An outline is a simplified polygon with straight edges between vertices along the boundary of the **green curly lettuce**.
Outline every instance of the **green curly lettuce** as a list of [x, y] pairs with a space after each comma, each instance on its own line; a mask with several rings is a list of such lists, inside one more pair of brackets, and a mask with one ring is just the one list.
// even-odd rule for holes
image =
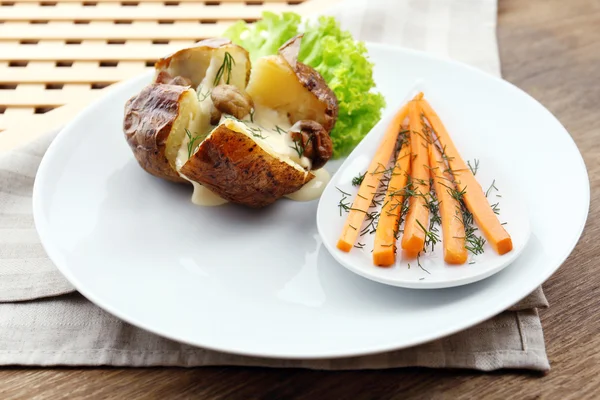
[[237, 22], [226, 30], [224, 36], [229, 38], [235, 43], [243, 47], [250, 53], [252, 63], [258, 58], [269, 55], [277, 54], [278, 48], [288, 40], [298, 34], [299, 28], [301, 21], [301, 16], [292, 12], [285, 12], [280, 15], [270, 12], [263, 12], [262, 19], [251, 25], [242, 20]]
[[339, 105], [339, 115], [334, 130], [330, 133], [334, 147], [334, 157], [338, 158], [349, 154], [380, 119], [382, 110], [385, 106], [385, 98], [379, 93], [374, 92], [373, 65], [368, 59], [367, 50], [363, 42], [355, 41], [349, 32], [341, 30], [338, 22], [332, 17], [321, 16], [316, 22], [301, 23], [301, 17], [297, 14], [289, 12], [279, 15], [265, 11], [262, 20], [250, 25], [243, 21], [237, 22], [225, 32], [225, 36], [248, 50], [252, 60], [267, 55], [276, 54], [279, 47], [300, 32], [304, 33], [299, 55], [299, 61], [311, 66], [319, 72], [336, 95]]

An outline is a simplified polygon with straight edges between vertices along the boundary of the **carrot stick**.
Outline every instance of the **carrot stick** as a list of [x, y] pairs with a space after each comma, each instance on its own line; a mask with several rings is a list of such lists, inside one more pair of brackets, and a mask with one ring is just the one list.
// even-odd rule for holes
[[375, 235], [373, 255], [373, 261], [375, 265], [382, 266], [389, 266], [395, 263], [395, 259], [396, 249], [395, 248], [397, 231], [405, 196], [405, 189], [410, 171], [411, 148], [409, 143], [404, 143], [398, 155], [393, 169], [386, 193], [384, 204], [381, 211]]
[[468, 257], [467, 250], [465, 247], [465, 231], [460, 203], [451, 194], [450, 190], [454, 190], [455, 188], [452, 176], [446, 170], [446, 165], [439, 151], [434, 144], [429, 147], [429, 157], [434, 186], [438, 201], [443, 234], [444, 259], [446, 263], [453, 264], [464, 264]]
[[423, 100], [421, 106], [425, 116], [431, 125], [436, 134], [442, 149], [443, 155], [447, 160], [450, 168], [453, 172], [458, 190], [462, 192], [464, 191], [463, 198], [467, 208], [472, 214], [479, 227], [490, 244], [498, 254], [502, 255], [511, 251], [513, 247], [511, 238], [499, 221], [496, 215], [492, 209], [480, 185], [475, 178], [471, 170], [467, 166], [457, 150], [441, 120], [427, 101]]
[[340, 237], [337, 244], [338, 249], [348, 253], [354, 245], [369, 208], [395, 148], [397, 137], [400, 131], [401, 125], [406, 118], [408, 113], [408, 105], [404, 105], [396, 114], [387, 128], [382, 141], [365, 175], [348, 215]]
[[409, 198], [409, 208], [406, 218], [404, 231], [401, 243], [401, 246], [408, 254], [415, 255], [422, 251], [425, 243], [426, 232], [425, 230], [429, 223], [429, 210], [427, 206], [426, 196], [428, 196], [430, 191], [429, 178], [428, 142], [425, 138], [425, 132], [420, 112], [419, 100], [411, 102], [409, 109], [409, 121], [412, 158], [411, 173], [411, 180], [415, 194]]

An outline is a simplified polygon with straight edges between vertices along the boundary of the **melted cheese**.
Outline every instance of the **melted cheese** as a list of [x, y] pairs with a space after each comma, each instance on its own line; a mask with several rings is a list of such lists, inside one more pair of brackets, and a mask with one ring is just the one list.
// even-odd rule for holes
[[289, 132], [291, 127], [288, 117], [286, 115], [260, 105], [255, 105], [253, 117], [248, 116], [242, 121], [246, 127], [246, 132], [250, 133], [259, 144], [266, 144], [275, 153], [285, 158], [289, 158], [294, 162], [309, 170], [311, 166], [311, 160], [301, 155], [301, 148], [293, 141]]
[[[214, 87], [214, 81], [219, 67], [222, 63], [222, 59], [217, 57], [213, 57], [204, 78], [196, 90], [199, 97], [199, 111], [196, 119], [190, 122], [188, 130], [193, 137], [200, 136], [207, 136], [213, 128], [210, 123], [210, 115], [213, 104], [210, 94], [210, 90]], [[227, 203], [227, 200], [223, 199], [219, 196], [197, 182], [192, 181], [179, 172], [179, 175], [193, 184], [194, 190], [191, 200], [194, 204], [202, 206], [217, 206]], [[178, 152], [175, 163], [178, 172], [189, 159], [188, 145], [191, 139], [186, 135]], [[193, 145], [197, 146], [201, 143], [198, 141]]]
[[191, 199], [194, 204], [201, 206], [216, 206], [224, 204], [228, 202], [228, 201], [222, 198], [207, 188], [200, 184], [196, 182], [191, 181], [194, 187], [194, 191]]
[[328, 171], [323, 168], [311, 172], [316, 176], [297, 191], [286, 196], [288, 198], [292, 200], [299, 201], [309, 201], [314, 200], [320, 197], [330, 179], [330, 175]]
[[[311, 169], [311, 160], [302, 155], [297, 144], [293, 141], [289, 132], [291, 125], [287, 116], [272, 109], [259, 105], [255, 105], [253, 116], [248, 115], [242, 122], [228, 115], [223, 115], [218, 125], [225, 124], [231, 129], [244, 132], [251, 136], [261, 147], [281, 160], [297, 168], [300, 166], [307, 170]], [[210, 115], [213, 104], [209, 91], [214, 87], [214, 80], [223, 61], [221, 57], [213, 57], [203, 80], [196, 90], [199, 97], [199, 110], [195, 119], [190, 122], [188, 129], [193, 138], [199, 135], [208, 136], [214, 128], [210, 123]], [[292, 200], [301, 201], [309, 201], [319, 198], [329, 180], [329, 174], [324, 168], [313, 172], [316, 176], [296, 192], [286, 196]], [[195, 204], [202, 206], [218, 206], [228, 202], [200, 184], [192, 181], [180, 173], [182, 177], [193, 184], [194, 190], [191, 201]], [[178, 152], [175, 163], [178, 172], [189, 159], [188, 146], [190, 140], [187, 133]], [[194, 146], [200, 145], [199, 140]]]

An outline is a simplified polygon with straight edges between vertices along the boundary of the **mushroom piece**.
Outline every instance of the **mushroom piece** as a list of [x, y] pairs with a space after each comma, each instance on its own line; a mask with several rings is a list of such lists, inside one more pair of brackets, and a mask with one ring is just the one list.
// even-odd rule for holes
[[238, 119], [242, 119], [249, 114], [253, 107], [253, 102], [251, 97], [247, 93], [243, 92], [235, 86], [226, 84], [222, 84], [213, 88], [211, 92], [211, 98], [216, 109], [222, 113], [230, 114], [231, 115]]
[[220, 121], [222, 116], [222, 112], [213, 105], [212, 104], [210, 111], [210, 124], [213, 125], [218, 125]]
[[303, 155], [312, 161], [312, 170], [318, 169], [324, 166], [333, 154], [333, 145], [330, 137], [327, 131], [317, 122], [309, 120], [300, 120], [291, 127], [290, 132], [292, 139], [303, 147]]

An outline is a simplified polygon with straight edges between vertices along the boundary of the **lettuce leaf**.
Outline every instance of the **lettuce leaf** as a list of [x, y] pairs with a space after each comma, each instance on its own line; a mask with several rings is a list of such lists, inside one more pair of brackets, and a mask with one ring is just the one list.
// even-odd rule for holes
[[225, 36], [248, 50], [252, 60], [267, 55], [276, 54], [279, 47], [288, 40], [299, 33], [304, 32], [299, 57], [300, 61], [316, 69], [323, 77], [338, 98], [339, 106], [339, 116], [331, 135], [334, 147], [334, 157], [338, 158], [349, 154], [380, 119], [382, 110], [385, 106], [385, 99], [381, 94], [373, 91], [375, 84], [372, 74], [373, 64], [369, 62], [366, 48], [362, 42], [355, 41], [349, 32], [341, 30], [338, 22], [332, 17], [322, 16], [315, 22], [301, 24], [301, 17], [297, 14], [289, 12], [279, 15], [265, 11], [262, 20], [250, 25], [243, 21], [237, 22], [225, 32]]
[[280, 15], [270, 12], [263, 12], [262, 19], [251, 25], [242, 20], [237, 22], [226, 30], [224, 36], [229, 38], [235, 43], [245, 48], [250, 54], [252, 62], [263, 56], [277, 54], [278, 48], [288, 40], [298, 34], [299, 26], [301, 22], [301, 16], [292, 12], [285, 12]]

